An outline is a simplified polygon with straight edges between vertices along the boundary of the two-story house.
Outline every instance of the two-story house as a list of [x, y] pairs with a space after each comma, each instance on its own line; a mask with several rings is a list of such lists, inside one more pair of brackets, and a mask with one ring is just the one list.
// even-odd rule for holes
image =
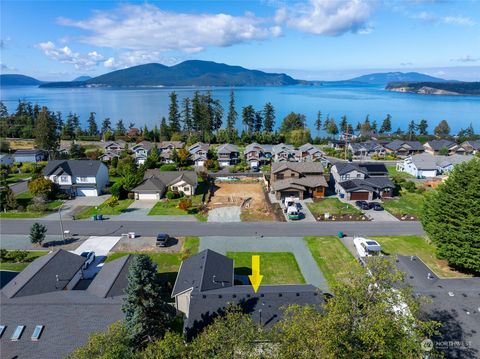
[[334, 165], [331, 169], [331, 180], [333, 181], [335, 191], [339, 196], [348, 200], [372, 200], [376, 198], [392, 197], [395, 186], [388, 176], [388, 171], [383, 163], [361, 163], [339, 162]]
[[476, 140], [469, 140], [462, 143], [461, 146], [465, 151], [466, 154], [470, 154], [474, 155], [478, 153], [480, 150], [480, 139]]
[[194, 164], [195, 166], [199, 167], [203, 167], [205, 163], [205, 162], [208, 158], [209, 144], [204, 143], [200, 142], [198, 142], [188, 147], [187, 151], [188, 150], [190, 154], [190, 159]]
[[137, 143], [131, 147], [135, 160], [135, 162], [140, 165], [145, 163], [146, 159], [147, 158], [149, 154], [153, 149], [158, 150], [154, 144], [148, 141], [144, 141]]
[[217, 159], [221, 167], [226, 167], [234, 165], [238, 163], [239, 161], [239, 150], [237, 146], [232, 144], [222, 144], [224, 145], [220, 145], [217, 149]]
[[272, 157], [274, 162], [285, 162], [292, 161], [292, 162], [296, 161], [295, 150], [293, 146], [284, 144], [285, 143], [279, 143], [281, 144], [274, 145], [272, 148]]
[[160, 158], [162, 162], [168, 163], [172, 163], [174, 162], [171, 157], [174, 150], [178, 151], [179, 150], [184, 147], [184, 143], [180, 141], [162, 141], [160, 144], [159, 148], [160, 152]]
[[397, 156], [403, 157], [421, 153], [423, 153], [425, 150], [422, 144], [418, 141], [408, 141], [397, 139], [395, 139], [384, 146], [387, 153], [391, 153]]
[[297, 161], [300, 162], [316, 162], [320, 161], [324, 158], [323, 156], [323, 152], [317, 147], [309, 143], [307, 143], [301, 146], [300, 146], [296, 152]]
[[444, 155], [449, 154], [447, 155], [460, 154], [465, 154], [465, 149], [454, 142], [449, 140], [443, 139], [438, 140], [432, 140], [427, 142], [423, 145], [426, 153], [433, 155], [438, 155], [442, 154]]
[[43, 170], [43, 176], [58, 185], [60, 190], [72, 196], [96, 196], [100, 195], [103, 189], [109, 182], [108, 167], [100, 161], [96, 160], [51, 160]]
[[197, 173], [194, 171], [161, 171], [157, 169], [150, 169], [145, 172], [143, 181], [131, 191], [134, 193], [135, 199], [140, 200], [157, 200], [163, 197], [164, 193], [168, 190], [182, 193], [188, 196], [194, 195], [198, 184], [197, 179]]
[[269, 188], [274, 191], [276, 198], [280, 200], [286, 197], [297, 197], [300, 199], [311, 198], [319, 198], [324, 197], [328, 186], [324, 173], [324, 169], [322, 164], [318, 162], [273, 162], [271, 168]]
[[250, 168], [257, 168], [268, 163], [272, 157], [272, 145], [261, 145], [257, 143], [252, 143], [245, 147], [244, 156], [246, 161], [250, 166]]

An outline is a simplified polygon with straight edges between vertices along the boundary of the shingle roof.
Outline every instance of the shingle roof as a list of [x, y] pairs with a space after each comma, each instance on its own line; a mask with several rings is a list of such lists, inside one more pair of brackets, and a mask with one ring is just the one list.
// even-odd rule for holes
[[289, 188], [293, 188], [301, 190], [306, 190], [306, 188], [329, 187], [324, 176], [320, 175], [321, 176], [310, 176], [298, 178], [288, 178], [281, 180], [274, 181], [272, 185], [272, 189], [276, 190], [284, 190]]
[[217, 153], [226, 153], [235, 152], [239, 152], [239, 150], [237, 146], [232, 144], [222, 144], [224, 145], [220, 145], [217, 149]]
[[343, 162], [339, 162], [334, 165], [339, 175], [343, 175], [355, 170], [369, 176], [376, 175], [387, 175], [388, 171], [383, 163], [359, 163]]
[[271, 172], [276, 173], [288, 169], [301, 173], [311, 174], [313, 173], [322, 174], [324, 170], [322, 164], [318, 162], [283, 162], [281, 163], [275, 162], [272, 163]]
[[188, 151], [193, 154], [194, 153], [195, 153], [199, 150], [201, 150], [207, 152], [209, 149], [209, 144], [204, 143], [200, 142], [198, 142], [188, 147]]
[[385, 147], [394, 151], [396, 151], [400, 149], [404, 144], [408, 146], [413, 150], [416, 151], [420, 151], [424, 150], [424, 148], [422, 144], [418, 141], [406, 141], [398, 139], [396, 139], [391, 142], [385, 145]]
[[339, 162], [334, 165], [335, 169], [336, 167], [337, 172], [339, 175], [343, 175], [351, 172], [355, 170], [365, 174], [367, 175], [368, 173], [366, 169], [362, 168], [361, 168], [356, 164], [348, 162]]
[[132, 145], [132, 150], [135, 150], [137, 148], [142, 148], [142, 147], [147, 150], [150, 150], [154, 148], [155, 146], [156, 145], [149, 141], [143, 141], [138, 143], [133, 146]]
[[222, 288], [233, 285], [233, 260], [211, 250], [207, 249], [183, 261], [179, 270], [172, 293], [172, 298], [180, 293], [193, 287], [193, 292], [204, 291]]
[[353, 180], [348, 180], [343, 182], [337, 183], [347, 192], [352, 192], [362, 190], [372, 192], [376, 189], [367, 182], [361, 179], [351, 179]]
[[19, 149], [21, 150], [16, 150], [14, 153], [14, 155], [31, 155], [42, 154], [46, 153], [42, 150], [38, 149]]
[[179, 149], [183, 148], [184, 144], [182, 141], [162, 141], [160, 144], [159, 148], [162, 149], [167, 147], [171, 145], [175, 148], [178, 149]]
[[43, 173], [46, 177], [51, 175], [60, 168], [62, 171], [58, 172], [59, 175], [62, 172], [66, 173], [71, 176], [76, 176], [85, 177], [96, 176], [98, 171], [101, 166], [105, 166], [101, 161], [97, 160], [50, 160], [44, 169]]
[[82, 266], [85, 261], [84, 257], [74, 254], [61, 249], [50, 253], [36, 259], [3, 288], [1, 292], [6, 296], [10, 298], [14, 297], [27, 296], [56, 291], [63, 290]]
[[131, 262], [133, 259], [133, 255], [127, 255], [112, 261], [104, 264], [102, 268], [92, 281], [87, 290], [91, 294], [104, 298], [124, 295], [124, 290], [128, 284], [128, 280], [127, 276]]
[[283, 143], [279, 144], [272, 146], [272, 151], [275, 153], [280, 153], [278, 152], [285, 151], [290, 152], [294, 151], [294, 150], [293, 146], [287, 145]]
[[429, 145], [434, 151], [438, 151], [443, 148], [447, 148], [449, 149], [452, 147], [456, 146], [456, 143], [452, 141], [444, 139], [439, 139], [441, 140], [433, 140], [429, 141], [424, 145]]
[[471, 140], [463, 142], [462, 145], [470, 145], [475, 150], [479, 150], [480, 148], [480, 139], [476, 140]]

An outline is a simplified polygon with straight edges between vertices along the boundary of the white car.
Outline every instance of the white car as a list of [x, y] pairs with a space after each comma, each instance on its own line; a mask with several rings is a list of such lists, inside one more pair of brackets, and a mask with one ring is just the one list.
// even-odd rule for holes
[[357, 252], [360, 257], [361, 258], [373, 256], [380, 256], [381, 254], [381, 247], [379, 243], [373, 240], [364, 238], [362, 237], [354, 237], [353, 241], [355, 248]]
[[87, 251], [89, 252], [85, 252], [81, 253], [81, 256], [86, 258], [86, 260], [84, 263], [84, 269], [87, 269], [90, 264], [94, 262], [95, 258], [95, 252], [91, 251]]

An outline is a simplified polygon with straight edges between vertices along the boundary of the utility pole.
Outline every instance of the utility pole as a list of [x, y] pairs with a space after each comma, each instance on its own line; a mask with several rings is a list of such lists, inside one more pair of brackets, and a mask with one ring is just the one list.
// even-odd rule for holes
[[65, 241], [65, 235], [62, 219], [61, 212], [62, 206], [63, 208], [64, 203], [62, 203], [59, 208], [59, 209], [58, 213], [59, 211], [60, 226], [63, 240], [64, 244], [66, 244]]

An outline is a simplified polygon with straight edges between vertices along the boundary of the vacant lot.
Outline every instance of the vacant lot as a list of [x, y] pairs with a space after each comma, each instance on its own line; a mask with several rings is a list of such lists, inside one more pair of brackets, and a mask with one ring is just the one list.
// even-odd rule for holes
[[422, 212], [423, 206], [425, 199], [425, 195], [414, 192], [412, 193], [405, 191], [401, 191], [400, 197], [389, 200], [384, 200], [383, 207], [388, 211], [394, 215], [400, 218], [404, 216], [413, 216], [417, 218], [420, 218]]
[[209, 204], [209, 208], [215, 208], [231, 206], [243, 206], [241, 215], [242, 221], [274, 221], [275, 217], [273, 213], [270, 209], [269, 205], [266, 201], [263, 188], [260, 183], [245, 183], [241, 182], [233, 183], [225, 183], [219, 182], [215, 184], [213, 196]]
[[103, 215], [118, 215], [120, 214], [133, 203], [133, 199], [124, 199], [118, 201], [118, 205], [112, 208], [113, 207], [108, 206], [105, 202], [96, 207], [92, 206], [87, 207], [80, 212], [75, 214], [75, 219], [83, 219], [90, 218], [94, 215], [102, 214]]
[[252, 255], [260, 255], [260, 274], [264, 276], [261, 284], [301, 284], [305, 282], [297, 263], [293, 254], [288, 252], [227, 252], [226, 255], [234, 260], [235, 268], [235, 274], [240, 275], [250, 275], [251, 274]]
[[441, 260], [436, 257], [434, 245], [427, 242], [427, 240], [419, 236], [388, 236], [386, 237], [372, 237], [375, 239], [381, 244], [382, 250], [385, 254], [414, 255], [419, 257], [437, 276], [449, 278], [450, 277], [466, 277], [467, 275], [457, 271], [448, 266], [447, 260]]
[[320, 237], [310, 236], [304, 238], [316, 262], [326, 279], [331, 288], [336, 282], [338, 276], [353, 269], [359, 265], [353, 256], [337, 237]]

